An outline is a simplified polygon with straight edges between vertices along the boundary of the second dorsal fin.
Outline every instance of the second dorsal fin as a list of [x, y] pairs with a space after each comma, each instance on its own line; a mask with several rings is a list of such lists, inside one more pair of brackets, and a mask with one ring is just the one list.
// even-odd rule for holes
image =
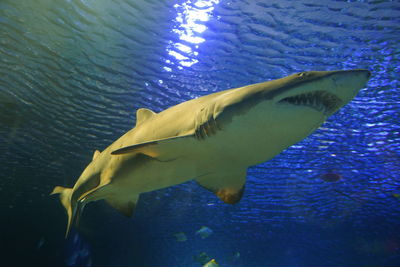
[[157, 114], [149, 109], [143, 108], [141, 108], [137, 110], [136, 115], [136, 126], [140, 125], [142, 123]]

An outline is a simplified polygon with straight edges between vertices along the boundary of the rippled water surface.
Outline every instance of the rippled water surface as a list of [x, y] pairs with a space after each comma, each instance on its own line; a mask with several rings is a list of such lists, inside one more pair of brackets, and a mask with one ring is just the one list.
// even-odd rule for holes
[[[0, 153], [1, 265], [8, 266], [123, 266], [160, 267], [201, 266], [193, 257], [204, 251], [222, 266], [262, 267], [267, 266], [400, 266], [400, 91], [400, 1], [266, 0], [229, 1], [223, 0], [51, 0], [21, 1], [1, 0], [0, 5]], [[269, 162], [249, 168], [245, 194], [239, 204], [231, 206], [219, 202], [216, 197], [191, 182], [142, 195], [134, 219], [126, 219], [101, 201], [88, 205], [81, 221], [80, 234], [74, 232], [69, 239], [64, 240], [66, 217], [57, 199], [48, 196], [55, 185], [72, 186], [90, 160], [95, 149], [101, 150], [135, 125], [135, 110], [144, 106], [157, 112], [177, 103], [214, 92], [282, 77], [298, 71], [347, 69], [368, 68], [373, 75], [366, 88], [362, 89], [355, 99], [334, 115], [315, 133]], [[213, 232], [203, 240], [194, 232], [207, 225]], [[340, 179], [335, 182], [323, 181], [326, 173], [336, 173]], [[179, 242], [173, 234], [185, 232], [188, 241]]]

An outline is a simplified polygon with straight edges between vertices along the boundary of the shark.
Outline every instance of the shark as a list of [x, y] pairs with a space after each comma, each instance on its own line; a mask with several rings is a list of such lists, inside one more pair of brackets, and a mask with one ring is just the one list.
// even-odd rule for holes
[[136, 125], [101, 152], [96, 150], [91, 161], [84, 170], [72, 188], [56, 186], [51, 194], [58, 194], [68, 216], [66, 237], [72, 227], [78, 223], [83, 209], [87, 203], [104, 199], [110, 205], [127, 217], [131, 217], [138, 202], [140, 194], [194, 180], [202, 187], [212, 192], [225, 203], [234, 204], [241, 199], [244, 191], [248, 167], [268, 161], [290, 146], [306, 138], [332, 115], [356, 96], [360, 89], [364, 88], [371, 75], [370, 71], [363, 69], [319, 71], [307, 71], [293, 74], [286, 77], [213, 93], [181, 103], [157, 113], [145, 108], [138, 109], [136, 113]]

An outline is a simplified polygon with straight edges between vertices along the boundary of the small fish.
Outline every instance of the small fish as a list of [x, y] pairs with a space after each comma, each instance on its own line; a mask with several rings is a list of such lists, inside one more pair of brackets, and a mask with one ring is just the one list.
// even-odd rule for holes
[[342, 179], [342, 176], [340, 174], [329, 172], [331, 173], [326, 173], [322, 175], [321, 176], [320, 178], [325, 181], [328, 182], [336, 182]]
[[400, 193], [392, 193], [392, 196], [396, 198], [400, 199]]
[[45, 238], [43, 237], [42, 236], [37, 245], [37, 250], [40, 250], [43, 246], [45, 242]]
[[195, 256], [193, 256], [194, 261], [195, 261], [203, 265], [210, 261], [211, 259], [212, 258], [208, 256], [205, 252], [201, 252], [201, 253]]
[[216, 259], [213, 259], [204, 265], [202, 266], [205, 267], [219, 267], [219, 264], [214, 260]]
[[175, 233], [174, 236], [177, 239], [175, 240], [179, 242], [183, 242], [187, 241], [187, 237], [185, 233], [183, 232], [177, 232], [179, 233]]
[[213, 233], [212, 229], [210, 229], [210, 228], [206, 226], [202, 226], [196, 233], [196, 235], [198, 235], [203, 239], [207, 238], [208, 237]]

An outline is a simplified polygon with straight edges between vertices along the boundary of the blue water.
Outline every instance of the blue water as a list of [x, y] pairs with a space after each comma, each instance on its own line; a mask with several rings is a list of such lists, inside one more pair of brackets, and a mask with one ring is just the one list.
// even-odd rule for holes
[[[400, 266], [400, 199], [393, 194], [400, 193], [400, 1], [267, 0], [242, 1], [210, 0], [115, 0], [51, 0], [23, 1], [1, 0], [0, 5], [0, 204], [1, 211], [0, 266], [85, 266], [190, 267], [201, 266], [193, 257], [203, 252], [223, 266], [244, 267], [375, 266]], [[135, 124], [135, 110], [144, 106], [158, 112], [172, 105], [213, 92], [282, 77], [298, 71], [347, 69], [368, 68], [373, 77], [355, 99], [334, 115], [315, 133], [270, 161], [249, 169], [245, 193], [240, 203], [232, 206], [221, 203], [216, 197], [191, 182], [142, 195], [134, 218], [127, 219], [102, 202], [91, 203], [85, 210], [79, 230], [64, 241], [66, 217], [58, 199], [47, 196], [55, 185], [72, 186], [90, 160], [95, 149], [103, 149]], [[203, 225], [212, 229], [212, 234], [204, 239], [195, 234]], [[338, 173], [342, 178], [334, 183], [320, 178], [327, 173]], [[174, 235], [178, 232], [185, 232], [188, 241], [179, 242]]]

